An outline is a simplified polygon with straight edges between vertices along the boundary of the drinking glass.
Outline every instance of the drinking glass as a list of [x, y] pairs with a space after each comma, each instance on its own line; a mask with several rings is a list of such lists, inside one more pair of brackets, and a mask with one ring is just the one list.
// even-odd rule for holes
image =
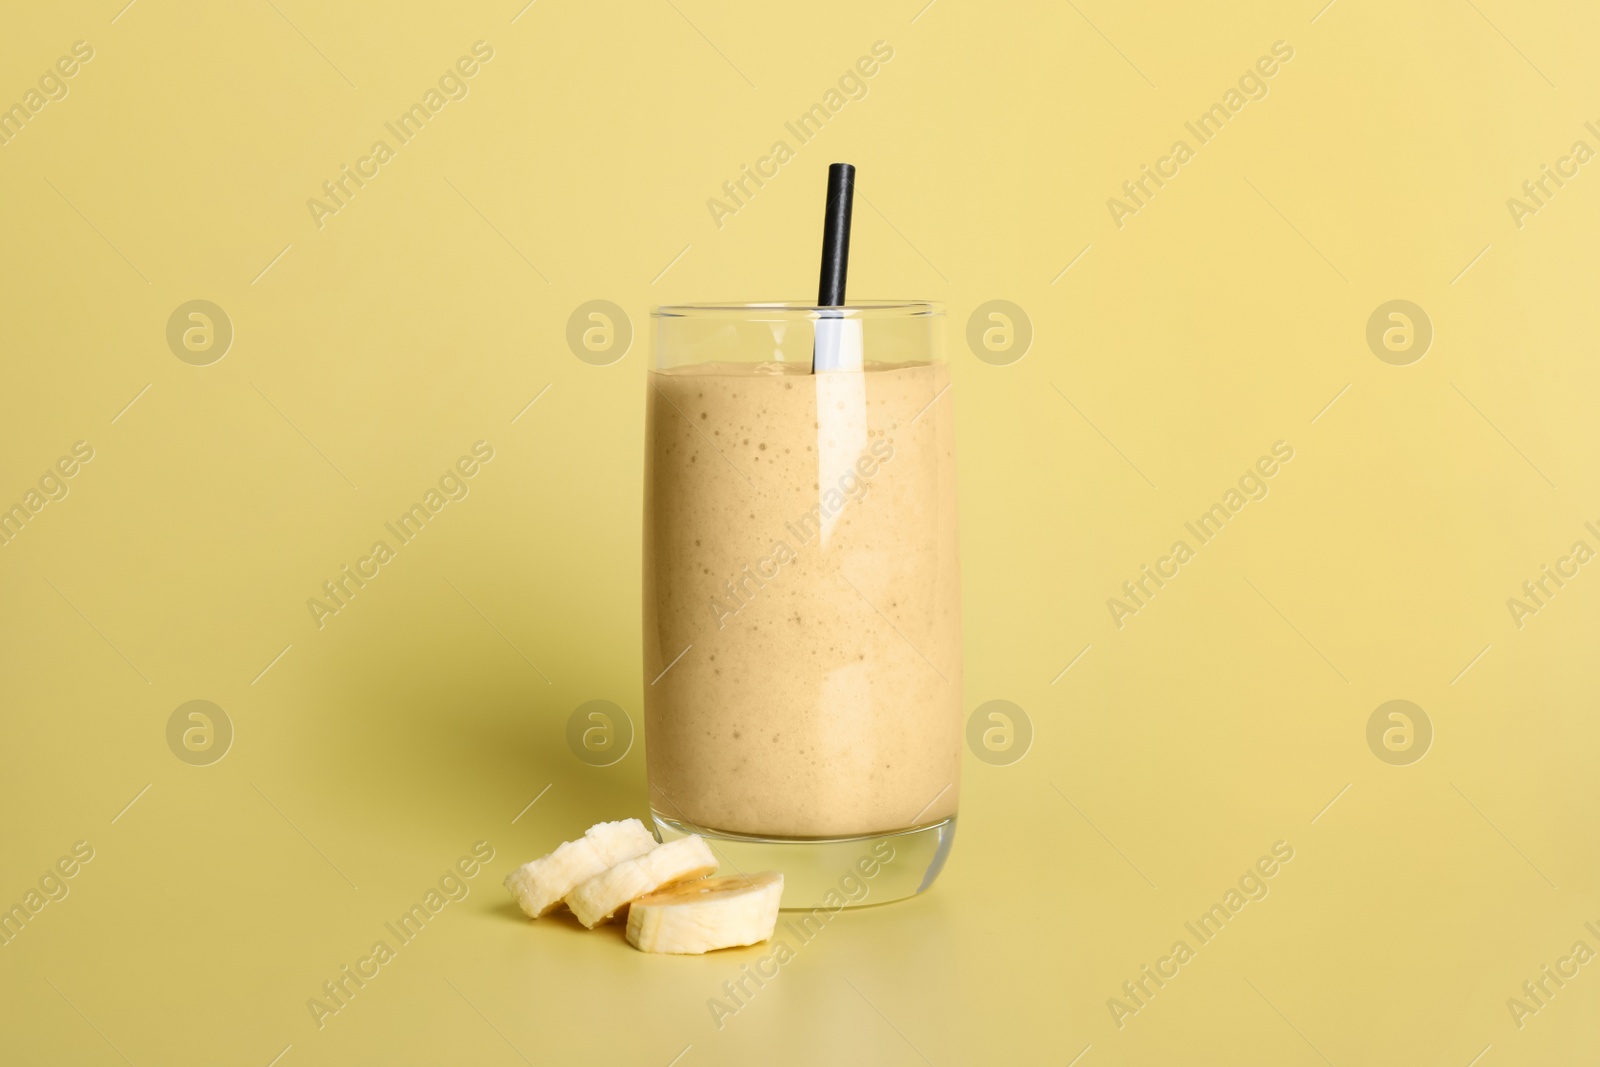
[[876, 904], [924, 891], [940, 871], [954, 838], [961, 757], [961, 642], [953, 410], [941, 305], [911, 300], [822, 307], [786, 303], [664, 306], [652, 310], [653, 366], [648, 372], [643, 545], [643, 632], [646, 754], [652, 813], [663, 840], [698, 832], [738, 871], [779, 870], [786, 876], [785, 908]]

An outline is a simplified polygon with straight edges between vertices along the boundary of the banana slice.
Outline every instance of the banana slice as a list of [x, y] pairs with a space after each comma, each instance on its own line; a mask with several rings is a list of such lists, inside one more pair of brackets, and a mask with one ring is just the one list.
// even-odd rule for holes
[[608, 919], [634, 899], [673, 884], [705, 877], [716, 872], [718, 863], [706, 842], [698, 836], [690, 835], [661, 845], [641, 855], [621, 862], [575, 887], [565, 898], [568, 906], [586, 928], [592, 928]]
[[756, 944], [770, 939], [775, 929], [784, 881], [782, 873], [768, 872], [748, 876], [733, 876], [704, 879], [680, 884], [636, 899], [630, 905], [626, 930], [627, 940], [641, 951], [658, 953], [699, 954], [718, 949]]
[[589, 829], [582, 838], [562, 844], [549, 854], [518, 867], [505, 878], [504, 885], [525, 913], [533, 918], [539, 918], [558, 907], [565, 896], [581, 883], [621, 862], [635, 858], [657, 847], [655, 837], [637, 818], [619, 821], [599, 823]]

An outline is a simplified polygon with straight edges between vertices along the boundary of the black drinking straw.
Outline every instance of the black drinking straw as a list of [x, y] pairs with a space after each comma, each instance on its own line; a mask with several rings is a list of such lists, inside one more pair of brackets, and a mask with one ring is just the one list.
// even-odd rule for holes
[[[829, 166], [818, 302], [818, 307], [837, 307], [844, 305], [845, 297], [855, 174], [855, 167], [847, 163], [834, 163]], [[813, 374], [816, 367], [813, 355]]]

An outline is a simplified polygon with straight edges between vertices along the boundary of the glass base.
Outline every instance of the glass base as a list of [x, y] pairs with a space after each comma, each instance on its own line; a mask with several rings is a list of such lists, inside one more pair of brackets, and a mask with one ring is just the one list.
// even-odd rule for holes
[[908, 898], [926, 890], [940, 873], [953, 844], [956, 816], [931, 825], [887, 833], [843, 838], [771, 838], [723, 833], [689, 825], [652, 810], [654, 821], [663, 843], [695, 833], [706, 839], [725, 867], [719, 874], [777, 871], [785, 875], [782, 910], [804, 910], [875, 905]]

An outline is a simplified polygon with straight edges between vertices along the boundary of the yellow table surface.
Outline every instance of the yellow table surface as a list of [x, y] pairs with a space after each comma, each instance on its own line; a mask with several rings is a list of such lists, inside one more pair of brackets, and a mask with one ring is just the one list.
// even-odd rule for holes
[[[9, 1064], [980, 1064], [1587, 1065], [1600, 1053], [1600, 793], [1596, 785], [1600, 511], [1595, 233], [1600, 225], [1600, 16], [1583, 3], [969, 3], [755, 5], [693, 0], [412, 5], [101, 0], [12, 6], [0, 38], [1, 150], [0, 507], [22, 506], [0, 547], [1, 905], [23, 908], [0, 951], [0, 1061]], [[958, 841], [942, 879], [921, 899], [839, 915], [731, 1012], [714, 1008], [770, 947], [677, 959], [635, 953], [617, 931], [522, 921], [498, 884], [506, 871], [599, 820], [645, 815], [638, 587], [643, 395], [651, 303], [810, 296], [827, 163], [859, 165], [850, 293], [946, 302], [962, 497], [966, 712], [1009, 700], [1014, 747], [966, 754]], [[335, 613], [307, 607], [481, 440], [494, 456]], [[596, 698], [618, 704], [640, 733], [619, 762], [591, 767], [566, 745], [572, 710]], [[409, 944], [386, 930], [481, 842], [482, 863]], [[1292, 453], [1212, 539], [1187, 531], [1277, 444]], [[393, 953], [334, 1013], [307, 1005], [384, 940]], [[569, 346], [569, 321], [589, 301], [612, 301], [611, 336]], [[186, 749], [173, 713], [196, 699], [222, 710]], [[1218, 903], [1229, 921], [1207, 940], [1189, 928]], [[1129, 600], [1146, 564], [1177, 573]], [[390, 129], [418, 103], [421, 128]]]

